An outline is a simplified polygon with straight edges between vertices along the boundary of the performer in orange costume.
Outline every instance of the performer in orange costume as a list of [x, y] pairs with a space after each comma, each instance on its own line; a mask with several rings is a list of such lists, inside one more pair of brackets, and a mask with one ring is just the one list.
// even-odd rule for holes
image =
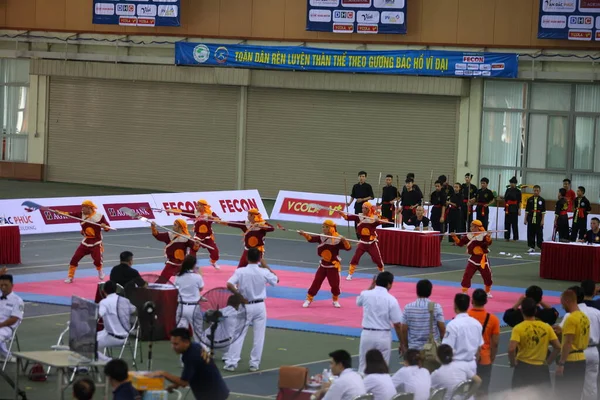
[[224, 222], [218, 222], [221, 224], [241, 229], [244, 233], [244, 251], [239, 261], [238, 268], [245, 267], [248, 265], [247, 254], [248, 249], [253, 248], [259, 249], [261, 253], [261, 259], [264, 254], [265, 237], [267, 232], [271, 232], [274, 231], [274, 227], [265, 221], [260, 213], [257, 209], [250, 209], [248, 212], [248, 221]]
[[103, 261], [102, 229], [108, 232], [110, 226], [104, 216], [100, 213], [96, 212], [97, 207], [91, 200], [84, 200], [81, 205], [82, 207], [81, 212], [70, 213], [66, 212], [62, 212], [59, 214], [68, 215], [83, 219], [90, 222], [80, 222], [81, 226], [81, 233], [84, 238], [71, 259], [67, 278], [64, 283], [72, 283], [73, 281], [76, 269], [80, 260], [87, 255], [91, 256], [97, 271], [99, 280], [103, 280], [105, 276], [102, 269]]
[[192, 251], [197, 251], [201, 245], [191, 240], [186, 221], [182, 219], [176, 219], [174, 223], [173, 230], [176, 234], [169, 232], [159, 232], [156, 227], [154, 221], [151, 227], [153, 236], [158, 240], [166, 244], [165, 249], [165, 256], [167, 260], [164, 268], [157, 283], [165, 283], [180, 270], [183, 261], [189, 248]]
[[[210, 206], [206, 200], [201, 199], [196, 204], [195, 216], [196, 220], [194, 227], [194, 238], [200, 241], [204, 245], [211, 247], [207, 249], [210, 256], [210, 263], [215, 269], [219, 269], [217, 262], [219, 259], [219, 250], [215, 242], [212, 227], [213, 222], [219, 219], [218, 215], [212, 211]], [[190, 254], [196, 256], [197, 250], [190, 250]]]
[[362, 207], [362, 214], [356, 215], [341, 213], [342, 217], [346, 220], [353, 221], [357, 223], [356, 229], [361, 241], [358, 245], [355, 253], [350, 262], [349, 274], [346, 279], [351, 280], [353, 275], [362, 255], [366, 252], [370, 255], [372, 260], [377, 266], [380, 272], [384, 272], [384, 265], [378, 243], [376, 228], [383, 223], [387, 223], [389, 221], [382, 220], [376, 215], [375, 210], [371, 203], [365, 202]]
[[330, 220], [325, 220], [322, 226], [322, 231], [324, 235], [336, 237], [335, 238], [319, 236], [313, 236], [302, 231], [298, 232], [311, 243], [318, 243], [317, 252], [321, 259], [319, 266], [311, 286], [308, 291], [307, 298], [303, 305], [304, 309], [309, 306], [320, 289], [326, 277], [331, 287], [332, 299], [334, 307], [340, 308], [341, 306], [338, 300], [340, 293], [340, 281], [341, 259], [338, 254], [340, 250], [351, 250], [351, 245], [344, 237], [340, 236], [336, 229], [336, 224]]
[[479, 271], [483, 279], [485, 286], [485, 290], [489, 298], [491, 298], [492, 274], [487, 254], [489, 253], [489, 247], [492, 243], [491, 235], [486, 232], [482, 222], [478, 220], [473, 220], [470, 226], [471, 233], [463, 236], [459, 239], [453, 232], [451, 235], [455, 243], [460, 247], [467, 246], [467, 251], [470, 256], [461, 282], [462, 290], [465, 294], [471, 286], [471, 281], [474, 274]]

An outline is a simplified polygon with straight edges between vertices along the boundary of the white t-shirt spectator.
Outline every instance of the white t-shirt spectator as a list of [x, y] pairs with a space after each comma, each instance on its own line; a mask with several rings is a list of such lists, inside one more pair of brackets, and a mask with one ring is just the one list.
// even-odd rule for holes
[[465, 362], [458, 362], [454, 361], [449, 364], [443, 365], [431, 374], [431, 385], [433, 389], [444, 388], [447, 390], [444, 400], [450, 400], [452, 395], [452, 391], [462, 382], [471, 378], [475, 375]]
[[364, 383], [361, 375], [349, 368], [346, 368], [337, 379], [336, 378], [322, 400], [351, 400], [360, 395], [366, 394]]
[[390, 375], [388, 374], [367, 374], [363, 380], [366, 392], [373, 394], [375, 400], [390, 400], [397, 392], [394, 384]]
[[392, 380], [395, 387], [399, 393], [414, 393], [414, 400], [428, 400], [430, 396], [431, 382], [431, 377], [429, 372], [427, 369], [416, 366], [404, 366], [392, 376]]

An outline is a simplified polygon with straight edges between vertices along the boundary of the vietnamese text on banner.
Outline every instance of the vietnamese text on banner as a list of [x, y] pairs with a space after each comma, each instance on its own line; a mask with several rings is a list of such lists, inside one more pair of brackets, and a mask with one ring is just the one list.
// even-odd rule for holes
[[180, 12], [180, 6], [181, 0], [93, 0], [93, 24], [106, 24], [126, 26], [142, 26], [147, 27], [164, 26], [177, 27], [181, 25]]
[[395, 50], [391, 51], [357, 51], [285, 46], [256, 46], [177, 42], [175, 48], [176, 65], [195, 65], [268, 69], [361, 73], [410, 75], [517, 78], [518, 69], [518, 55], [513, 53], [470, 53], [446, 51]]
[[600, 0], [540, 0], [540, 5], [538, 35], [538, 39], [553, 39], [587, 41], [600, 41]]
[[387, 34], [407, 34], [406, 18], [407, 8], [406, 0], [307, 0], [307, 15], [306, 30], [338, 33]]

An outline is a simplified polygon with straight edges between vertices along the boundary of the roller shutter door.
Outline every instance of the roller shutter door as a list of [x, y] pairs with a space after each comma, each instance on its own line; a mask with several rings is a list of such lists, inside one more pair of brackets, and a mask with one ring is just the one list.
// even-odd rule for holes
[[455, 97], [298, 90], [251, 88], [248, 93], [248, 104], [245, 177], [245, 188], [258, 188], [263, 197], [276, 197], [279, 189], [340, 194], [344, 192], [344, 171], [349, 189], [357, 180], [358, 171], [367, 170], [370, 184], [377, 186], [379, 173], [399, 175], [402, 185], [407, 172], [416, 173], [416, 183], [424, 190], [429, 190], [431, 170], [436, 178], [440, 174], [453, 175], [456, 163], [456, 140], [458, 123], [459, 99]]
[[239, 91], [237, 87], [133, 81], [51, 77], [50, 86], [47, 177], [50, 181], [80, 183], [171, 191], [230, 190], [235, 184], [236, 160], [235, 156]]

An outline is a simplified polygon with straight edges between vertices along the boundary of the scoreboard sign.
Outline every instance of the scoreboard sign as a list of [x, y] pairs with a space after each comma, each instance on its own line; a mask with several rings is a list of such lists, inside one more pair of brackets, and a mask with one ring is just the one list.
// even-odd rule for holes
[[94, 24], [105, 24], [127, 26], [140, 26], [144, 27], [167, 26], [177, 27], [181, 25], [180, 14], [180, 6], [181, 0], [94, 0], [93, 21]]

